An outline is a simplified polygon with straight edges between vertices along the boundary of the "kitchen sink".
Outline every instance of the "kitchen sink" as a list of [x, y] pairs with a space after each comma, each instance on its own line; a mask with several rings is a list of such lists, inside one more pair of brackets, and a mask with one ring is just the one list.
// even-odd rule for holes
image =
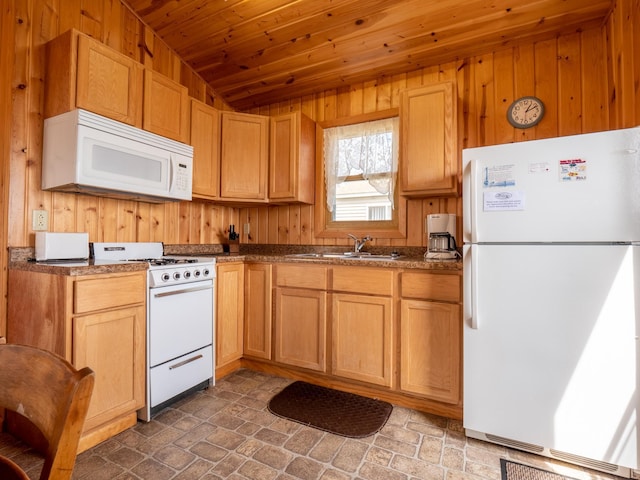
[[330, 259], [349, 259], [372, 260], [395, 260], [401, 258], [402, 256], [396, 253], [388, 254], [374, 254], [366, 252], [346, 252], [342, 253], [303, 253], [286, 255], [289, 257], [300, 258], [315, 258], [319, 259], [323, 258]]

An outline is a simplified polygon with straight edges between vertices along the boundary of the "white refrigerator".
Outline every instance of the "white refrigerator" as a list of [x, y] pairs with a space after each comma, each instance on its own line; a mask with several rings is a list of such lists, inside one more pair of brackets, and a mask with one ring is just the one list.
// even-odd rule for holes
[[629, 475], [639, 467], [638, 414], [640, 303], [640, 127], [629, 129], [467, 149], [463, 150], [464, 372], [464, 425], [467, 435], [620, 475]]

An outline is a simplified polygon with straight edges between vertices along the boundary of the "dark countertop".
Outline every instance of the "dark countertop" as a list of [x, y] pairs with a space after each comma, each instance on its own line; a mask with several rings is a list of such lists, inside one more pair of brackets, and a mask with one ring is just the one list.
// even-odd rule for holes
[[384, 267], [395, 268], [416, 269], [446, 271], [462, 271], [462, 264], [461, 260], [434, 261], [434, 260], [425, 261], [423, 256], [403, 256], [394, 260], [366, 259], [360, 258], [356, 259], [331, 257], [327, 258], [301, 257], [279, 254], [249, 254], [243, 255], [216, 256], [216, 262], [219, 264], [243, 261], [252, 262], [283, 263], [297, 263], [352, 266]]
[[86, 261], [60, 262], [40, 262], [21, 260], [11, 261], [9, 264], [9, 270], [21, 270], [58, 275], [78, 276], [83, 275], [101, 274], [110, 273], [122, 273], [147, 270], [148, 266], [146, 262], [122, 262], [116, 263], [101, 261], [96, 261], [91, 259]]
[[[462, 271], [462, 260], [423, 260], [424, 248], [412, 248], [399, 252], [401, 257], [393, 260], [382, 259], [319, 257], [297, 257], [292, 254], [308, 252], [299, 248], [286, 246], [253, 246], [250, 251], [237, 254], [223, 253], [221, 245], [165, 245], [165, 255], [191, 255], [215, 257], [217, 264], [245, 262], [286, 263], [297, 263], [331, 265], [380, 267], [445, 271]], [[146, 262], [120, 262], [96, 261], [92, 259], [85, 261], [61, 262], [38, 262], [27, 260], [33, 256], [33, 247], [11, 247], [10, 252], [10, 260], [9, 269], [23, 270], [60, 275], [69, 275], [73, 276], [109, 273], [122, 273], [148, 269]], [[344, 252], [344, 247], [322, 248], [317, 247], [310, 250], [315, 252], [336, 250], [340, 252]], [[386, 254], [390, 252], [374, 252]]]

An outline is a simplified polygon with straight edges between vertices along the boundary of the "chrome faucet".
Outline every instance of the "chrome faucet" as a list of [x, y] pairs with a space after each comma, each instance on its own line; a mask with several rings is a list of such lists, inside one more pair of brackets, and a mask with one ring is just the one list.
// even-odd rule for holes
[[368, 235], [362, 238], [363, 239], [358, 239], [355, 235], [351, 234], [347, 235], [354, 240], [354, 252], [357, 253], [361, 252], [362, 249], [366, 243], [368, 241], [372, 240], [372, 237]]

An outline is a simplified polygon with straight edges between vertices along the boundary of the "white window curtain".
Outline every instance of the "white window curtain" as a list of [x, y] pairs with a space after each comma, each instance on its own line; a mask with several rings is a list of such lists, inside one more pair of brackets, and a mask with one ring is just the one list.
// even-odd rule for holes
[[369, 122], [338, 127], [324, 129], [324, 145], [325, 179], [327, 195], [327, 208], [333, 213], [336, 194], [336, 185], [345, 181], [348, 176], [357, 175], [362, 175], [376, 191], [387, 196], [393, 208], [394, 190], [397, 175], [398, 161], [399, 121], [397, 117]]

